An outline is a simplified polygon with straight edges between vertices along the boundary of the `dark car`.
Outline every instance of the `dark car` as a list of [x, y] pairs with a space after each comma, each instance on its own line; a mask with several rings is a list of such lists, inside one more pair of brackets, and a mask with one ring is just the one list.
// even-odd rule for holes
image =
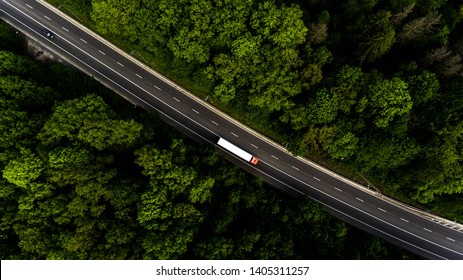
[[42, 32], [45, 36], [51, 39], [55, 38], [54, 37], [54, 34], [49, 30], [47, 29], [43, 29]]

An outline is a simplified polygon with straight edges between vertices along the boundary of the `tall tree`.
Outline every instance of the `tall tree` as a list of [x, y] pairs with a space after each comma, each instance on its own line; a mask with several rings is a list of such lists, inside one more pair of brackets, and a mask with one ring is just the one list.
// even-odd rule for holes
[[16, 159], [11, 159], [4, 169], [2, 173], [4, 178], [9, 182], [23, 188], [27, 188], [29, 184], [36, 180], [41, 174], [43, 170], [43, 165], [40, 159], [28, 149], [21, 149], [20, 156]]
[[460, 75], [463, 71], [462, 57], [458, 54], [455, 54], [445, 46], [443, 46], [428, 52], [424, 60], [429, 65], [436, 69], [437, 73], [444, 77], [450, 77]]
[[117, 35], [123, 34], [124, 26], [128, 25], [139, 6], [140, 1], [124, 0], [100, 0], [96, 1], [92, 1], [92, 6], [93, 10], [91, 14], [93, 20], [96, 24], [98, 31], [104, 34], [108, 34], [106, 33]]
[[326, 23], [318, 22], [320, 23], [313, 23], [309, 24], [308, 29], [308, 36], [309, 42], [316, 45], [319, 44], [323, 43], [326, 39], [328, 35], [328, 27]]
[[440, 23], [441, 16], [437, 12], [433, 12], [421, 18], [415, 19], [405, 24], [397, 35], [398, 39], [401, 43], [405, 43], [416, 40], [422, 37], [431, 32], [434, 26]]
[[363, 73], [361, 68], [344, 65], [340, 70], [335, 77], [335, 83], [331, 90], [337, 95], [339, 104], [338, 103], [339, 110], [347, 114], [351, 112], [352, 108], [358, 101], [358, 96], [363, 90], [365, 86], [366, 82], [365, 74]]
[[388, 52], [392, 46], [395, 40], [395, 31], [390, 21], [391, 13], [387, 11], [381, 10], [370, 17], [369, 23], [362, 33], [357, 51], [360, 62], [372, 62], [379, 58]]
[[140, 136], [141, 125], [132, 120], [128, 121], [120, 120], [115, 119], [114, 113], [103, 100], [95, 95], [89, 95], [82, 98], [68, 101], [56, 107], [52, 117], [46, 123], [38, 138], [46, 144], [51, 144], [59, 142], [64, 138], [72, 141], [79, 140], [99, 150], [101, 150], [112, 147], [115, 148], [130, 145]]
[[[397, 118], [407, 116], [412, 108], [412, 101], [408, 91], [408, 85], [400, 79], [395, 77], [390, 80], [384, 79], [380, 79], [369, 86], [366, 98], [366, 110], [367, 117], [371, 117], [374, 124], [380, 128], [387, 128], [392, 121]], [[360, 105], [358, 110], [363, 111], [363, 109]]]
[[314, 100], [309, 104], [308, 111], [308, 115], [310, 123], [315, 124], [326, 124], [332, 122], [336, 118], [338, 111], [338, 96], [333, 92], [326, 89], [322, 89], [317, 92]]

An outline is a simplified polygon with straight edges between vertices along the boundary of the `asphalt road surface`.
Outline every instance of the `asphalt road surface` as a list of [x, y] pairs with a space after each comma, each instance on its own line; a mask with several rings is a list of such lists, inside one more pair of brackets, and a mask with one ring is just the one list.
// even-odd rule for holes
[[[279, 146], [215, 109], [202, 100], [195, 97], [140, 63], [128, 54], [124, 53], [85, 28], [66, 17], [58, 9], [52, 9], [41, 1], [27, 0], [0, 0], [0, 16], [19, 31], [34, 39], [57, 55], [93, 77], [131, 102], [146, 109], [155, 109], [169, 123], [198, 141], [215, 143], [219, 137], [224, 138], [259, 158], [259, 163], [255, 166], [245, 162], [224, 151], [228, 159], [254, 175], [259, 176], [276, 187], [294, 195], [307, 195], [321, 203], [334, 215], [351, 224], [429, 259], [463, 259], [463, 226], [443, 221], [429, 215], [423, 215], [412, 209], [383, 196], [379, 193], [360, 187], [342, 177], [292, 155]], [[45, 28], [54, 33], [54, 38], [50, 39], [43, 34]]]

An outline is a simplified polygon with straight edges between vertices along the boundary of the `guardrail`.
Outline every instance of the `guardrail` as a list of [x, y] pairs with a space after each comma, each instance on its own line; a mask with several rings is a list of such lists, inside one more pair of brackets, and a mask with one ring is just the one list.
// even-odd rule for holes
[[[155, 76], [188, 96], [209, 109], [231, 122], [269, 144], [289, 155], [294, 156], [287, 148], [273, 141], [265, 136], [243, 124], [218, 109], [207, 102], [207, 96], [205, 100], [198, 97], [182, 87], [176, 84], [172, 81], [166, 78], [158, 72], [139, 61], [132, 56], [127, 54], [105, 39], [69, 16], [54, 6], [43, 0], [36, 0], [40, 3], [66, 19], [86, 32], [90, 33], [104, 44]], [[383, 195], [380, 191], [375, 188], [374, 190], [336, 173], [331, 170], [305, 158], [299, 156], [295, 156], [298, 160], [307, 164], [358, 189], [376, 196], [383, 200], [414, 213], [433, 222], [437, 223], [459, 232], [463, 233], [463, 224], [458, 223], [444, 218], [398, 201]]]

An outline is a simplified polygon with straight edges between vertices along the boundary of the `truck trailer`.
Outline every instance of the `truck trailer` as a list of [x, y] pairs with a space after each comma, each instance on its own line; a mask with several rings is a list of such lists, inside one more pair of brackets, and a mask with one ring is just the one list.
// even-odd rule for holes
[[258, 164], [258, 158], [257, 158], [249, 153], [233, 144], [226, 140], [222, 138], [219, 138], [217, 145], [218, 145], [228, 151], [242, 159], [254, 165]]

